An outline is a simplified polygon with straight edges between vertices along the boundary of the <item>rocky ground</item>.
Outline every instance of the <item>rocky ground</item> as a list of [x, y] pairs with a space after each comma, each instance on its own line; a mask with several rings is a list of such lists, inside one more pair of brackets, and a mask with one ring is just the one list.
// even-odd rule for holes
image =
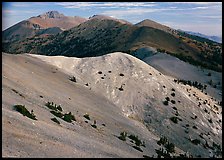
[[[2, 53], [2, 63], [3, 67], [2, 74], [2, 127], [2, 149], [3, 157], [142, 157], [151, 156], [156, 157], [161, 154], [156, 149], [167, 148], [157, 144], [162, 136], [166, 136], [169, 142], [175, 144], [175, 153], [169, 154], [172, 156], [177, 156], [185, 153], [194, 157], [221, 157], [219, 145], [222, 146], [222, 118], [221, 114], [222, 110], [218, 100], [208, 95], [206, 95], [194, 87], [174, 82], [174, 78], [163, 74], [144, 62], [127, 54], [117, 52], [103, 56], [91, 58], [69, 58], [61, 56], [46, 56], [25, 54], [19, 55], [13, 55]], [[53, 102], [63, 108], [62, 114], [70, 113], [75, 116], [75, 120], [70, 123], [52, 114], [52, 110], [44, 105], [48, 102]], [[30, 111], [32, 110], [38, 120], [34, 120], [24, 116], [15, 110], [13, 106], [19, 104], [24, 105]], [[122, 140], [118, 138], [122, 132], [127, 134], [126, 140]], [[51, 120], [53, 117], [58, 119], [60, 125]], [[137, 144], [136, 135], [141, 143]], [[84, 117], [84, 115], [88, 115], [90, 119]]]

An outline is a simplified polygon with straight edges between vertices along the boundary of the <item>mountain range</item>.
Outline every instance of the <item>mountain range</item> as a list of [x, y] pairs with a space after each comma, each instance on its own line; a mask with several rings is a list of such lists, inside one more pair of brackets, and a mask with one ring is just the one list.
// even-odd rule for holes
[[222, 43], [222, 37], [220, 36], [210, 36], [196, 32], [188, 31], [182, 31], [188, 33], [189, 34], [201, 37], [214, 41], [220, 43]]
[[46, 13], [21, 22], [11, 27], [3, 32], [3, 51], [11, 53], [35, 53], [47, 55], [60, 55], [80, 57], [84, 57], [97, 56], [117, 51], [125, 52], [135, 56], [136, 50], [146, 47], [154, 47], [159, 51], [168, 53], [192, 64], [201, 66], [218, 71], [221, 71], [222, 67], [221, 58], [221, 51], [222, 45], [213, 41], [188, 34], [168, 27], [147, 19], [134, 25], [124, 20], [116, 19], [111, 17], [100, 15], [95, 15], [87, 19], [79, 17], [68, 17], [55, 11], [50, 11]]

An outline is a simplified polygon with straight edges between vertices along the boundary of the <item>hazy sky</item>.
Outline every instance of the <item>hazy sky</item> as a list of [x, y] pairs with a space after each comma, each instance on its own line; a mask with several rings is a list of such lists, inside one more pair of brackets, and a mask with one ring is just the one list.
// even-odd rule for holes
[[21, 21], [29, 18], [33, 16], [36, 16], [48, 11], [55, 10], [60, 12], [67, 16], [79, 16], [87, 18], [97, 14], [101, 14], [110, 16], [121, 19], [124, 19], [134, 24], [139, 22], [145, 19], [150, 19], [165, 25], [167, 25], [175, 29], [181, 29], [187, 31], [199, 32], [203, 34], [209, 35], [213, 35], [222, 36], [222, 2], [2, 2], [3, 9], [2, 10], [2, 22], [3, 20], [2, 28], [3, 30]]

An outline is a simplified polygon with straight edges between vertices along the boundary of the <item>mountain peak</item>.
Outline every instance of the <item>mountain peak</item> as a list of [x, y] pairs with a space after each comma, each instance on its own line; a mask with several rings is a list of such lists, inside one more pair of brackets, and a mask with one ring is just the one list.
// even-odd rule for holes
[[45, 18], [61, 18], [65, 16], [57, 11], [49, 11], [45, 13], [38, 16], [38, 17]]

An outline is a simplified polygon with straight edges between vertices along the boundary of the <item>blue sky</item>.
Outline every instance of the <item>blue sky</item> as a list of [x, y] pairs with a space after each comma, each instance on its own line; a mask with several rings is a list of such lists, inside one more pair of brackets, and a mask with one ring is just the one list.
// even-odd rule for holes
[[101, 14], [110, 16], [121, 19], [124, 19], [134, 24], [139, 22], [145, 19], [150, 19], [162, 24], [167, 25], [175, 29], [180, 29], [188, 31], [199, 32], [203, 34], [221, 36], [222, 34], [222, 2], [2, 2], [2, 18], [3, 22], [2, 27], [3, 30], [21, 21], [29, 18], [33, 16], [36, 16], [48, 11], [55, 10], [60, 12], [67, 16], [79, 16], [87, 18], [97, 14]]

